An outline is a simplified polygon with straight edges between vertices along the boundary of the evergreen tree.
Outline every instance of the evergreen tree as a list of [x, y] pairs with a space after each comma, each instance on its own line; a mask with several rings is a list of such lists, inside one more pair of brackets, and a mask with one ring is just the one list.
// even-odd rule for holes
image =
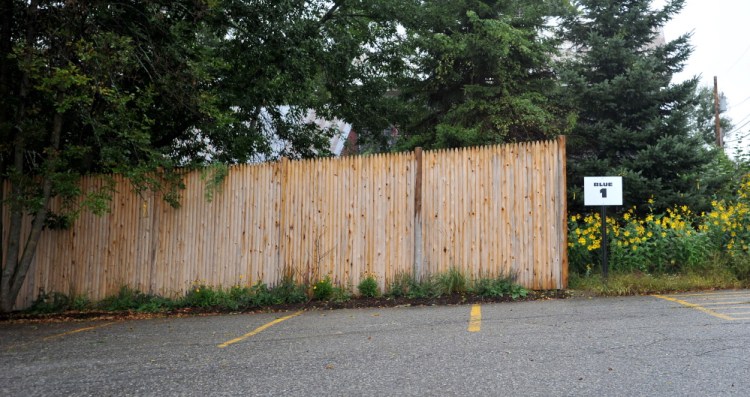
[[422, 2], [420, 12], [421, 18], [406, 28], [415, 55], [409, 61], [415, 67], [411, 78], [399, 85], [403, 96], [414, 111], [411, 119], [404, 122], [400, 132], [406, 139], [401, 143], [406, 148], [421, 146], [429, 148], [456, 147], [542, 139], [557, 135], [566, 128], [568, 120], [550, 100], [549, 95], [557, 81], [551, 67], [551, 60], [556, 50], [556, 41], [544, 32], [549, 30], [548, 18], [558, 12], [549, 1], [540, 0], [530, 1], [503, 0], [499, 1], [473, 0], [450, 1], [431, 0]]
[[688, 34], [666, 43], [658, 43], [658, 33], [667, 21], [682, 9], [684, 0], [670, 0], [662, 9], [651, 9], [651, 0], [580, 0], [576, 2], [579, 12], [563, 21], [564, 36], [571, 47], [572, 55], [564, 65], [561, 77], [564, 97], [578, 112], [577, 124], [569, 139], [568, 185], [571, 196], [569, 207], [581, 211], [583, 176], [612, 175], [623, 176], [625, 206], [641, 206], [653, 198], [652, 208], [658, 211], [671, 206], [685, 204], [698, 208], [705, 207], [706, 198], [701, 195], [696, 182], [698, 173], [713, 157], [702, 136], [690, 129], [690, 115], [695, 104], [696, 78], [674, 85], [671, 77], [682, 69], [691, 52]]

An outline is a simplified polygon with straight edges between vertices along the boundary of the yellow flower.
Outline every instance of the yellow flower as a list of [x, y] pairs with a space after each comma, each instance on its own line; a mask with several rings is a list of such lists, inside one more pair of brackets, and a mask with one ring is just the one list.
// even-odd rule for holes
[[580, 237], [578, 240], [578, 243], [582, 245], [586, 245], [586, 239], [584, 237]]

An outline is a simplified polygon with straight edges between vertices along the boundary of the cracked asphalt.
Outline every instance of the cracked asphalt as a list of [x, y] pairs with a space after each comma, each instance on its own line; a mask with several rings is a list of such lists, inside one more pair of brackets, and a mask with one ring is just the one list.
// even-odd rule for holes
[[577, 298], [558, 300], [472, 305], [271, 313], [116, 321], [97, 321], [39, 324], [0, 324], [0, 395], [46, 396], [51, 395], [277, 395], [289, 396], [332, 395], [409, 395], [654, 396], [750, 395], [750, 318], [740, 314], [744, 304], [750, 310], [750, 291], [734, 292], [736, 310], [722, 317], [712, 314], [721, 303], [677, 295], [671, 297]]

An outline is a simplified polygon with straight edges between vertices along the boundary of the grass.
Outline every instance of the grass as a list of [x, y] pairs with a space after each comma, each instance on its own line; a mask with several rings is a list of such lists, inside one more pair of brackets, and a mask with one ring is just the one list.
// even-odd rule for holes
[[727, 271], [710, 274], [671, 274], [654, 275], [639, 273], [628, 273], [610, 274], [606, 280], [599, 274], [589, 276], [571, 275], [569, 281], [569, 289], [576, 293], [603, 296], [647, 295], [702, 290], [741, 288], [747, 285], [738, 280], [732, 273]]

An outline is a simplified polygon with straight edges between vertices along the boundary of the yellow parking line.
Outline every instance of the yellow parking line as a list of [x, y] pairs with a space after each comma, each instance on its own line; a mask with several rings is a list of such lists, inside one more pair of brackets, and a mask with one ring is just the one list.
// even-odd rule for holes
[[735, 295], [731, 296], [725, 296], [721, 295], [711, 296], [706, 295], [706, 296], [699, 297], [695, 297], [694, 299], [704, 301], [729, 301], [741, 299], [750, 299], [750, 296]]
[[733, 301], [731, 302], [718, 302], [702, 303], [703, 306], [718, 306], [737, 305], [748, 304], [749, 302], [737, 301]]
[[468, 332], [479, 332], [481, 329], [481, 306], [478, 304], [474, 304], [471, 309], [470, 318], [468, 328]]
[[697, 293], [681, 294], [680, 296], [686, 297], [687, 296], [712, 296], [735, 295], [750, 295], [749, 291], [725, 291], [723, 292], [713, 292]]
[[42, 339], [44, 340], [48, 340], [65, 336], [70, 335], [77, 333], [91, 330], [104, 327], [115, 323], [113, 322], [110, 322], [106, 323], [93, 326], [86, 327], [73, 330], [62, 333], [49, 336], [48, 336]]
[[715, 317], [722, 319], [731, 321], [736, 319], [734, 318], [714, 311], [703, 307], [699, 305], [691, 303], [678, 299], [666, 296], [658, 295], [653, 295], [654, 297], [678, 303], [687, 307], [693, 308]]
[[218, 345], [219, 348], [224, 348], [230, 345], [244, 340], [257, 334], [274, 325], [299, 315], [303, 313], [303, 311], [299, 311], [284, 317], [279, 318], [261, 326], [250, 332], [237, 338], [225, 342]]

